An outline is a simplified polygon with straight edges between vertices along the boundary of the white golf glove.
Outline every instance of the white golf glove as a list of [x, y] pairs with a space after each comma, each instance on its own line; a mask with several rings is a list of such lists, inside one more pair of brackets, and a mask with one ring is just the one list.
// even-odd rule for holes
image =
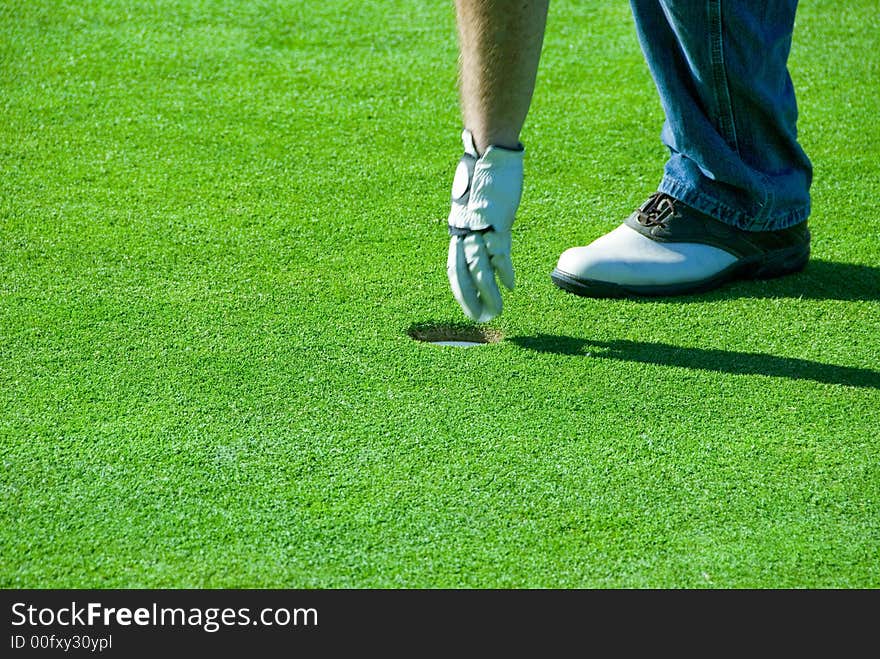
[[465, 152], [457, 167], [452, 187], [451, 209], [448, 220], [450, 239], [447, 264], [447, 273], [453, 294], [467, 317], [477, 322], [488, 322], [502, 312], [502, 299], [495, 275], [507, 289], [512, 290], [515, 284], [511, 253], [511, 229], [522, 194], [524, 148], [517, 150], [490, 145], [482, 157], [478, 154], [472, 134], [465, 129], [461, 135]]

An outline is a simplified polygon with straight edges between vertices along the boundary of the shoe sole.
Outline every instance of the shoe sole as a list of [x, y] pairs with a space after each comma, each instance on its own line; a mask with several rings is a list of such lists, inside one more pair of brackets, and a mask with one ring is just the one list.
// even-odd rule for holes
[[555, 285], [564, 290], [583, 297], [650, 297], [684, 295], [705, 292], [735, 280], [750, 280], [774, 278], [801, 271], [807, 264], [810, 254], [809, 247], [798, 246], [740, 260], [709, 278], [676, 284], [658, 285], [629, 285], [597, 280], [581, 279], [556, 267], [551, 274], [551, 278]]

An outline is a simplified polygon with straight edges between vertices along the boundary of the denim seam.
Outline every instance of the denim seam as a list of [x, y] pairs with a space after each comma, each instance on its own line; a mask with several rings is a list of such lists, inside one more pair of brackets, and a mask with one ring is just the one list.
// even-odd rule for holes
[[721, 0], [708, 0], [707, 5], [708, 14], [711, 64], [715, 83], [713, 86], [715, 91], [714, 98], [718, 111], [720, 130], [724, 138], [737, 154], [740, 155], [725, 63], [724, 59], [723, 28]]
[[[707, 0], [711, 63], [714, 80], [715, 100], [718, 110], [720, 132], [725, 140], [738, 156], [742, 159], [737, 133], [733, 105], [731, 98], [724, 52], [724, 26], [722, 0]], [[755, 171], [761, 183], [761, 192], [763, 197], [760, 201], [756, 200], [757, 210], [749, 225], [765, 228], [771, 224], [770, 214], [774, 206], [775, 200], [770, 179], [764, 173]], [[741, 222], [736, 223], [741, 226]]]

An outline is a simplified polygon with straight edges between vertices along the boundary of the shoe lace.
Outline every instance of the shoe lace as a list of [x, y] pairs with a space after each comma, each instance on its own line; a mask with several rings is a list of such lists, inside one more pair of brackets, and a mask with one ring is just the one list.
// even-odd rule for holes
[[674, 199], [668, 195], [658, 192], [651, 195], [642, 206], [637, 209], [636, 214], [636, 220], [645, 227], [660, 226], [665, 227], [669, 219], [675, 216], [675, 212]]

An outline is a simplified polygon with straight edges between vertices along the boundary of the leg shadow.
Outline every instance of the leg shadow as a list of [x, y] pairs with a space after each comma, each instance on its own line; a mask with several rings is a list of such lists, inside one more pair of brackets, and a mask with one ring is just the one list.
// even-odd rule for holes
[[562, 336], [541, 334], [534, 336], [511, 337], [509, 341], [521, 347], [539, 352], [663, 365], [735, 374], [754, 374], [857, 387], [880, 389], [880, 372], [863, 368], [836, 365], [795, 358], [779, 357], [767, 354], [696, 348], [688, 348], [661, 343], [624, 340], [598, 341]]

